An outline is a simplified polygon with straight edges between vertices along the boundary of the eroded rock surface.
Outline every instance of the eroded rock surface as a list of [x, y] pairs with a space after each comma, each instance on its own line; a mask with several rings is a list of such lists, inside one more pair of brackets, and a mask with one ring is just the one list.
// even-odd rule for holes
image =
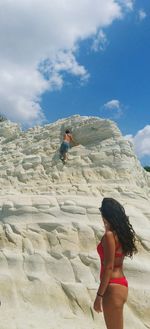
[[[128, 302], [125, 308], [125, 328], [131, 328], [145, 329], [150, 327], [150, 287], [149, 283], [150, 269], [149, 255], [150, 251], [150, 211], [149, 176], [141, 167], [133, 151], [132, 145], [124, 139], [115, 124], [109, 121], [96, 118], [74, 116], [43, 127], [35, 127], [23, 133], [17, 125], [7, 122], [0, 124], [0, 148], [1, 152], [0, 167], [0, 265], [0, 292], [1, 306], [0, 310], [1, 322], [0, 329], [66, 329], [105, 328], [103, 316], [95, 313], [92, 307], [95, 295], [99, 282], [99, 259], [96, 251], [96, 247], [104, 231], [98, 208], [104, 196], [110, 196], [115, 198], [123, 204], [137, 235], [139, 253], [131, 260], [127, 258], [125, 262], [125, 272], [129, 281], [129, 295]], [[67, 164], [64, 166], [59, 158], [59, 146], [63, 133], [66, 128], [72, 128], [76, 141], [81, 144], [70, 149]]]
[[[59, 120], [57, 122], [40, 127], [39, 126], [32, 128], [25, 132], [21, 131], [17, 125], [7, 121], [0, 123], [0, 188], [4, 193], [4, 190], [14, 193], [18, 191], [25, 193], [31, 192], [40, 193], [51, 192], [64, 193], [64, 191], [78, 195], [86, 193], [93, 194], [101, 193], [104, 186], [109, 184], [110, 188], [113, 186], [116, 189], [122, 185], [123, 191], [127, 186], [127, 190], [134, 190], [138, 188], [145, 190], [150, 183], [150, 177], [141, 166], [134, 153], [132, 144], [124, 139], [116, 125], [112, 121], [91, 117], [81, 117], [77, 115], [67, 119]], [[59, 149], [63, 134], [66, 128], [71, 128], [74, 138], [79, 145], [71, 148], [68, 157], [68, 161], [65, 167], [59, 158]]]

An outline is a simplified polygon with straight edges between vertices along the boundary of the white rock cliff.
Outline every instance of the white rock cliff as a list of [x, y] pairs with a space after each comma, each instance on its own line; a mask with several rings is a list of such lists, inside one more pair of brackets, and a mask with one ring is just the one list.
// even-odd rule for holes
[[[0, 256], [1, 260], [0, 273], [1, 324], [0, 329], [66, 329], [71, 327], [75, 329], [82, 329], [86, 327], [90, 329], [105, 328], [103, 316], [94, 313], [92, 306], [99, 280], [99, 260], [96, 250], [96, 246], [104, 231], [98, 208], [104, 196], [114, 197], [123, 204], [137, 235], [139, 253], [131, 260], [127, 258], [125, 262], [125, 272], [129, 281], [129, 295], [128, 302], [125, 308], [125, 329], [133, 328], [142, 329], [150, 328], [150, 286], [149, 282], [150, 270], [149, 256], [150, 248], [150, 176], [141, 166], [134, 153], [132, 144], [124, 139], [114, 122], [93, 117], [81, 117], [77, 115], [42, 127], [34, 127], [25, 132], [20, 129], [18, 125], [7, 121], [0, 123]], [[70, 149], [66, 166], [59, 160], [59, 149], [63, 134], [66, 128], [71, 128], [74, 138], [79, 145]]]

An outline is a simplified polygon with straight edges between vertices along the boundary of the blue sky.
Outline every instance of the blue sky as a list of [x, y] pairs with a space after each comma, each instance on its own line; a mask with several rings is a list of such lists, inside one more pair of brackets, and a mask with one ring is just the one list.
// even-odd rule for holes
[[[12, 120], [21, 123], [26, 127], [47, 122], [53, 122], [58, 119], [76, 114], [102, 117], [111, 119], [115, 121], [125, 136], [134, 142], [136, 152], [143, 165], [150, 165], [150, 94], [149, 90], [150, 84], [150, 67], [149, 63], [150, 53], [150, 2], [146, 0], [104, 0], [84, 0], [78, 1], [70, 0], [70, 7], [67, 0], [63, 1], [63, 7], [61, 8], [59, 0], [49, 6], [49, 0], [39, 1], [39, 11], [32, 6], [29, 0], [22, 0], [21, 4], [16, 0], [14, 0], [14, 7], [3, 5], [3, 11], [10, 23], [8, 28], [3, 16], [0, 17], [0, 28], [5, 31], [7, 40], [0, 41], [0, 45], [2, 52], [0, 59], [1, 73], [1, 81], [3, 85], [0, 89], [2, 113]], [[18, 26], [13, 23], [16, 16], [20, 19]]]

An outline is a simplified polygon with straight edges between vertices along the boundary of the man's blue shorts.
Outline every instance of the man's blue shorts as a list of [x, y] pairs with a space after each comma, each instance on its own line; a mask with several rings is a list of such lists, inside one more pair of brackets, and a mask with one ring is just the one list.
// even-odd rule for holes
[[60, 154], [64, 155], [64, 154], [68, 152], [69, 148], [69, 146], [70, 146], [68, 142], [63, 141], [60, 147]]

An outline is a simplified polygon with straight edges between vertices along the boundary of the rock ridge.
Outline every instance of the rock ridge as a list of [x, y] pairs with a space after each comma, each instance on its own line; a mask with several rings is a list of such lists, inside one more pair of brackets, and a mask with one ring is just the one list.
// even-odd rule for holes
[[[137, 243], [139, 252], [133, 259], [125, 258], [125, 270], [129, 283], [129, 298], [125, 310], [125, 327], [143, 329], [150, 328], [149, 302], [150, 298], [150, 287], [149, 283], [150, 269], [149, 259], [150, 247], [150, 175], [144, 171], [135, 155], [132, 144], [125, 140], [115, 123], [111, 121], [93, 117], [75, 115], [41, 127], [37, 126], [24, 131], [16, 124], [9, 121], [0, 123], [0, 265], [0, 301], [1, 329], [71, 329], [92, 329], [105, 328], [103, 318], [93, 311], [93, 302], [99, 282], [99, 258], [96, 251], [96, 247], [104, 232], [103, 226], [99, 211], [99, 206], [104, 197], [114, 197], [124, 206], [136, 233]], [[81, 145], [72, 147], [69, 151], [67, 164], [63, 165], [59, 157], [59, 148], [64, 132], [67, 128], [72, 130], [75, 141]]]
[[[0, 192], [6, 191], [14, 193], [18, 192], [25, 193], [39, 193], [50, 192], [63, 193], [62, 185], [65, 185], [65, 191], [69, 193], [93, 193], [91, 185], [93, 185], [96, 193], [101, 193], [101, 186], [110, 185], [116, 189], [121, 188], [124, 190], [133, 184], [133, 189], [142, 189], [145, 193], [149, 193], [150, 185], [150, 175], [141, 167], [140, 163], [135, 155], [131, 142], [125, 140], [115, 123], [109, 120], [102, 119], [95, 117], [82, 117], [76, 115], [66, 119], [59, 120], [54, 123], [45, 125], [44, 127], [37, 126], [26, 131], [22, 131], [18, 125], [9, 121], [0, 122]], [[59, 157], [59, 149], [63, 134], [66, 128], [71, 129], [75, 140], [79, 145], [71, 148], [69, 152], [67, 164], [64, 166]]]

